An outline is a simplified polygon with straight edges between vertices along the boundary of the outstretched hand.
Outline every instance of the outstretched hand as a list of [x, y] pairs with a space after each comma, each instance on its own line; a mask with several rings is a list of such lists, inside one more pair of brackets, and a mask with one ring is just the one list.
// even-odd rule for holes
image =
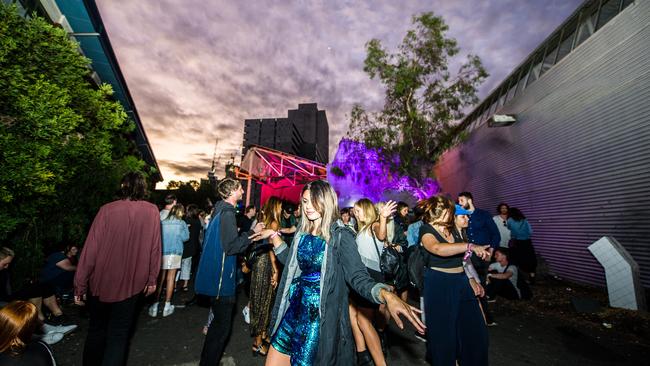
[[479, 257], [484, 260], [489, 260], [491, 256], [490, 246], [488, 245], [481, 246], [479, 245], [473, 245], [472, 247], [472, 251]]
[[420, 310], [406, 303], [393, 293], [386, 290], [382, 290], [383, 297], [385, 301], [387, 309], [397, 325], [401, 329], [405, 328], [400, 315], [403, 315], [416, 329], [420, 334], [424, 334], [426, 326], [422, 322], [417, 314], [421, 314]]
[[248, 237], [252, 241], [256, 241], [265, 239], [269, 237], [276, 232], [277, 231], [275, 231], [271, 229], [263, 229]]
[[387, 201], [386, 203], [379, 211], [380, 216], [387, 218], [389, 217], [396, 211], [397, 203], [393, 201]]

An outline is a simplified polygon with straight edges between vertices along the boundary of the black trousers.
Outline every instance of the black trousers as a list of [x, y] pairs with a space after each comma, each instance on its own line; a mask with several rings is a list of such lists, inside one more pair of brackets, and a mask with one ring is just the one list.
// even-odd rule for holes
[[490, 283], [486, 287], [486, 293], [490, 298], [494, 298], [496, 296], [501, 296], [507, 299], [512, 300], [519, 300], [519, 295], [516, 289], [512, 283], [509, 279], [500, 279], [490, 278]]
[[[481, 259], [477, 255], [472, 255], [470, 258], [472, 264], [479, 275], [480, 283], [484, 288], [487, 286], [487, 275], [489, 266], [489, 262]], [[485, 314], [485, 319], [488, 324], [494, 322], [494, 317], [489, 309], [489, 305], [487, 301], [487, 296], [482, 296], [484, 297], [479, 297], [479, 301], [483, 310], [484, 316]]]
[[425, 268], [424, 279], [424, 296], [427, 332], [427, 354], [431, 360], [431, 364], [437, 366], [454, 366], [458, 365], [465, 366], [488, 366], [488, 332], [477, 300], [470, 286], [465, 273], [451, 274]]
[[140, 294], [131, 297], [121, 301], [112, 303], [101, 302], [98, 297], [89, 296], [87, 300], [87, 306], [89, 314], [89, 328], [84, 347], [83, 356], [83, 365], [88, 366], [120, 366], [125, 364], [127, 357], [130, 332], [133, 325], [136, 308]]
[[212, 366], [219, 365], [225, 348], [231, 333], [236, 301], [236, 296], [224, 297], [212, 300], [211, 308], [214, 316], [214, 318], [209, 327], [204, 343], [201, 355], [200, 366]]

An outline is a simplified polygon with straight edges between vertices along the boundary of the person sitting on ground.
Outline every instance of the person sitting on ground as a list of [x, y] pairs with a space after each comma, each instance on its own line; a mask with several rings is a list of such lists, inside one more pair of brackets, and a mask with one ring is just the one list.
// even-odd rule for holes
[[43, 268], [40, 274], [40, 282], [53, 286], [57, 295], [62, 295], [73, 291], [74, 274], [77, 268], [71, 257], [77, 259], [71, 253], [78, 250], [77, 246], [73, 245], [67, 245], [64, 250], [55, 252], [49, 255]]
[[[57, 333], [66, 334], [76, 329], [77, 325], [72, 324], [66, 325], [69, 321], [59, 306], [54, 295], [54, 290], [52, 286], [41, 283], [33, 283], [27, 284], [22, 288], [16, 292], [12, 292], [8, 273], [8, 269], [15, 255], [13, 250], [3, 247], [0, 250], [0, 306], [16, 300], [25, 300], [30, 302], [36, 306], [38, 317], [40, 321], [45, 321], [45, 317], [41, 309], [44, 304], [52, 315], [43, 326], [43, 330], [46, 335]], [[52, 344], [61, 339], [63, 337], [44, 337], [44, 341]]]
[[0, 358], [0, 365], [7, 366], [55, 366], [56, 364], [51, 350], [45, 342], [37, 340], [33, 340], [33, 335], [41, 327], [41, 323], [38, 317], [38, 310], [36, 306], [30, 302], [18, 300], [10, 303], [0, 310]]
[[521, 297], [520, 292], [517, 286], [518, 270], [516, 266], [509, 263], [508, 256], [508, 250], [505, 248], [497, 248], [495, 252], [495, 258], [496, 262], [492, 263], [489, 267], [489, 272], [487, 276], [487, 281], [486, 292], [490, 301], [494, 300], [496, 296], [501, 296], [510, 300], [517, 300]]

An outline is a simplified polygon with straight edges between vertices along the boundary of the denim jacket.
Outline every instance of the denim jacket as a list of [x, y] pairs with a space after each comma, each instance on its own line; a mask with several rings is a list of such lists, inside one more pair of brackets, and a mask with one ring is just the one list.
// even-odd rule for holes
[[161, 221], [162, 229], [162, 255], [183, 255], [183, 242], [189, 240], [189, 230], [185, 221], [175, 218], [169, 218]]

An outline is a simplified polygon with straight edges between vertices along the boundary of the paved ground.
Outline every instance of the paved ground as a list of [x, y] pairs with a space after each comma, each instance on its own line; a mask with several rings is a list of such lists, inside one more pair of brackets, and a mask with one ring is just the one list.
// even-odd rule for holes
[[[494, 309], [499, 326], [490, 328], [490, 365], [587, 365], [591, 366], [610, 365], [648, 365], [649, 348], [623, 339], [607, 329], [584, 329], [553, 318], [520, 314], [506, 304], [497, 303]], [[171, 317], [151, 319], [143, 308], [140, 314], [130, 350], [129, 365], [154, 365], [158, 366], [185, 365], [197, 365], [203, 341], [201, 329], [207, 317], [208, 309], [197, 306], [178, 309]], [[245, 299], [241, 296], [232, 336], [221, 365], [264, 365], [264, 358], [251, 356], [251, 339], [241, 314]], [[424, 359], [425, 345], [413, 337], [413, 330], [398, 331], [393, 325], [389, 332], [390, 343], [388, 365], [426, 365]], [[77, 309], [68, 305], [66, 312], [79, 320], [80, 328], [53, 347], [59, 365], [80, 365], [87, 319], [79, 318]], [[182, 294], [178, 296], [179, 304], [186, 297]]]

